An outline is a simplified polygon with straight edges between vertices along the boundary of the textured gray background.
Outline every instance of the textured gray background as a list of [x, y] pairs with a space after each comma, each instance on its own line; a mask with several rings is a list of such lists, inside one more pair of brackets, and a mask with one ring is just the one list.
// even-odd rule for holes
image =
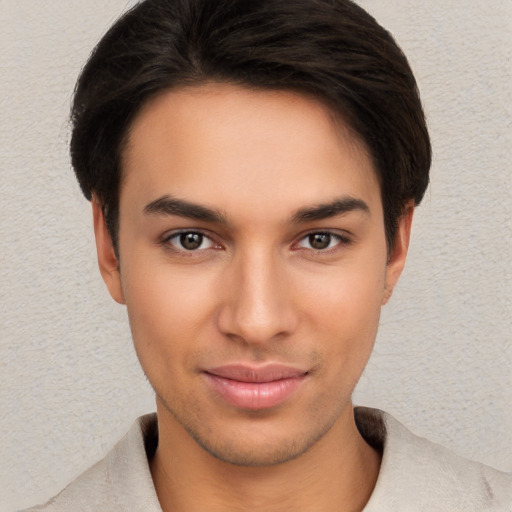
[[[152, 393], [136, 361], [123, 308], [111, 302], [96, 268], [89, 205], [81, 196], [71, 172], [67, 154], [69, 99], [77, 74], [94, 43], [129, 3], [124, 0], [0, 0], [0, 281], [0, 511], [8, 511], [45, 500], [100, 457], [122, 435], [137, 415], [154, 409]], [[508, 0], [429, 0], [359, 0], [362, 4], [396, 35], [417, 74], [431, 129], [435, 153], [431, 188], [416, 215], [410, 257], [402, 280], [384, 313], [376, 350], [358, 388], [355, 401], [387, 409], [417, 432], [449, 446], [461, 454], [512, 472], [512, 303], [512, 152], [511, 61], [512, 3]]]

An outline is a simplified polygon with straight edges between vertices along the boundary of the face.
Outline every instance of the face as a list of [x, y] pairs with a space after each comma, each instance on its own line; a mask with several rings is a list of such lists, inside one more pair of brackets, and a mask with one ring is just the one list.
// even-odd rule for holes
[[280, 463], [304, 453], [343, 420], [351, 409], [350, 396], [370, 354], [375, 339], [380, 311], [402, 269], [407, 245], [410, 214], [401, 219], [396, 245], [387, 252], [379, 185], [365, 148], [317, 101], [291, 92], [254, 91], [218, 83], [166, 92], [149, 103], [134, 120], [124, 158], [120, 197], [119, 270], [98, 204], [94, 206], [99, 259], [102, 273], [113, 297], [127, 306], [135, 346], [142, 366], [157, 395], [160, 422], [172, 430], [184, 429], [193, 442], [217, 458], [237, 464], [260, 465]]

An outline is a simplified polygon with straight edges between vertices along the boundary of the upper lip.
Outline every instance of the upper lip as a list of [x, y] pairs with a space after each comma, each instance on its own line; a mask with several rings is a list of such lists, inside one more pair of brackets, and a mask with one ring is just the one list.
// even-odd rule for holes
[[206, 369], [205, 372], [215, 376], [242, 382], [258, 383], [262, 383], [291, 378], [301, 377], [307, 374], [307, 371], [302, 370], [295, 367], [281, 364], [266, 364], [262, 366], [258, 366], [243, 364], [230, 364], [212, 368]]

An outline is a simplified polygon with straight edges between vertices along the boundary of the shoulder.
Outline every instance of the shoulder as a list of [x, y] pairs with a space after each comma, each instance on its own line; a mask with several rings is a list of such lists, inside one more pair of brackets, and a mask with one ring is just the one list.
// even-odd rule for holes
[[153, 485], [148, 462], [148, 453], [156, 447], [157, 439], [157, 423], [155, 413], [141, 417], [137, 420], [128, 432], [105, 457], [72, 482], [46, 504], [28, 509], [23, 512], [68, 512], [72, 510], [76, 512], [96, 512], [100, 510], [107, 510], [111, 512], [120, 512], [145, 510], [149, 512], [162, 512]]
[[382, 464], [377, 484], [365, 512], [390, 510], [397, 511], [401, 510], [434, 511], [468, 512], [477, 511], [510, 512], [512, 508], [512, 477], [483, 464], [468, 460], [437, 444], [415, 435], [390, 415], [374, 409], [356, 408], [356, 418], [362, 434], [365, 438], [369, 432], [371, 445], [377, 443], [380, 437], [383, 450]]

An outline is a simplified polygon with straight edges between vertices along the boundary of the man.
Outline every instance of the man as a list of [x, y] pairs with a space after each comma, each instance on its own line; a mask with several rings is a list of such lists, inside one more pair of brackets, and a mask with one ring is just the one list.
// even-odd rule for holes
[[405, 263], [414, 207], [421, 201], [428, 182], [430, 145], [415, 81], [406, 60], [390, 35], [359, 7], [347, 0], [223, 0], [146, 0], [122, 17], [99, 43], [78, 81], [73, 108], [72, 162], [83, 192], [92, 204], [100, 270], [113, 300], [126, 304], [137, 354], [157, 397], [157, 416], [142, 417], [113, 451], [40, 510], [130, 510], [165, 511], [298, 510], [303, 511], [510, 510], [512, 479], [490, 468], [464, 460], [439, 447], [416, 437], [385, 412], [352, 407], [351, 395], [373, 348], [381, 307], [388, 301]]

